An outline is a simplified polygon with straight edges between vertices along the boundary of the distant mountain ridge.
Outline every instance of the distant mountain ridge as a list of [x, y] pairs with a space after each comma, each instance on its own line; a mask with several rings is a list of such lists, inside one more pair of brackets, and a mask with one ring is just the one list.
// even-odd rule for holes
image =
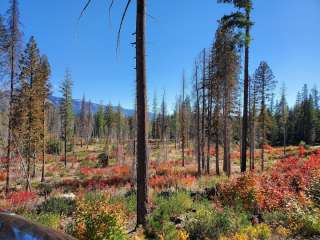
[[[9, 96], [9, 92], [7, 91], [5, 92], [0, 92], [0, 112], [4, 112], [8, 108]], [[80, 113], [81, 105], [81, 100], [75, 99], [72, 100], [73, 106], [73, 110], [75, 114], [79, 114]], [[48, 99], [55, 107], [59, 107], [61, 101], [61, 97], [58, 97], [50, 95], [48, 98]], [[132, 109], [121, 108], [122, 113], [127, 117], [131, 117], [134, 115], [135, 111]], [[91, 103], [91, 111], [94, 113], [96, 113], [99, 109], [100, 104], [95, 103]], [[115, 111], [117, 108], [118, 107], [112, 106], [113, 110]], [[102, 106], [106, 108], [107, 105], [104, 105]], [[150, 116], [151, 116], [150, 112], [149, 115]]]
[[[75, 99], [74, 98], [72, 102], [73, 104], [73, 110], [75, 114], [79, 114], [80, 113], [81, 105], [81, 100]], [[56, 107], [58, 107], [61, 101], [61, 97], [52, 96], [52, 95], [48, 97], [49, 101]], [[131, 109], [129, 109], [121, 108], [121, 109], [123, 113], [126, 117], [131, 117], [133, 116], [135, 111]], [[96, 113], [99, 109], [100, 104], [95, 103], [91, 103], [91, 111], [94, 113]], [[112, 107], [114, 110], [118, 107], [113, 106]], [[106, 107], [108, 105], [103, 105], [103, 107]]]

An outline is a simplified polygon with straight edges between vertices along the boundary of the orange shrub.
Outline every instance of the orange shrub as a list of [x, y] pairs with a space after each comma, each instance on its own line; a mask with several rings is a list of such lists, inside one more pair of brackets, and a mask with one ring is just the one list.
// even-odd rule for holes
[[0, 181], [4, 181], [6, 178], [6, 171], [0, 171]]

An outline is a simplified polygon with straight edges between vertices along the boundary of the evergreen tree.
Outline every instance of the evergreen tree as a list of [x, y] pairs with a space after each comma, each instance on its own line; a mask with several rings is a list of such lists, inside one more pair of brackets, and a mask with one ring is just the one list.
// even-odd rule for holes
[[85, 96], [83, 96], [81, 101], [79, 117], [79, 124], [78, 128], [81, 145], [82, 148], [83, 146], [83, 140], [86, 139], [87, 133], [86, 134], [87, 124], [87, 104], [85, 98]]
[[37, 149], [41, 142], [41, 136], [43, 123], [41, 119], [43, 118], [42, 107], [43, 103], [42, 96], [44, 94], [43, 89], [43, 83], [41, 77], [41, 64], [39, 51], [34, 37], [31, 37], [21, 58], [20, 63], [20, 82], [19, 103], [17, 107], [21, 109], [22, 116], [21, 121], [22, 125], [20, 134], [24, 147], [25, 145], [24, 153], [26, 160], [26, 189], [27, 191], [31, 189], [30, 183], [31, 169], [31, 163], [33, 168], [32, 176], [35, 177], [36, 159]]
[[288, 107], [286, 97], [286, 93], [285, 86], [283, 86], [281, 95], [280, 104], [281, 117], [280, 118], [282, 132], [283, 138], [283, 149], [284, 155], [286, 155], [287, 137], [287, 133], [288, 115], [289, 110]]
[[260, 104], [261, 111], [260, 114], [261, 138], [261, 169], [264, 170], [264, 149], [266, 144], [267, 144], [266, 140], [267, 128], [266, 126], [268, 114], [266, 102], [271, 99], [269, 98], [272, 96], [272, 92], [275, 87], [276, 82], [274, 78], [274, 76], [271, 69], [267, 63], [265, 62], [261, 62], [258, 68], [255, 73], [255, 80], [257, 85], [258, 97]]
[[182, 80], [182, 96], [180, 108], [180, 130], [181, 138], [182, 156], [182, 165], [184, 168], [185, 162], [185, 152], [186, 134], [186, 108], [185, 89], [185, 75], [183, 71]]
[[245, 172], [246, 170], [247, 143], [248, 121], [248, 115], [249, 85], [249, 48], [251, 40], [250, 31], [253, 24], [250, 19], [251, 15], [252, 7], [252, 0], [218, 0], [218, 2], [231, 3], [238, 9], [243, 9], [244, 13], [239, 11], [223, 17], [221, 21], [225, 28], [232, 28], [237, 27], [245, 30], [245, 37], [244, 42], [245, 48], [244, 71], [244, 82], [243, 87], [244, 93], [243, 102], [244, 100], [243, 109], [242, 135], [241, 165], [241, 172]]
[[152, 114], [152, 127], [151, 131], [152, 131], [151, 133], [152, 139], [156, 139], [158, 137], [157, 132], [157, 120], [156, 122], [158, 111], [157, 95], [156, 91], [155, 91], [153, 99], [152, 112], [153, 116]]
[[249, 97], [250, 95], [249, 100], [250, 104], [249, 105], [250, 109], [250, 113], [249, 117], [250, 121], [250, 169], [252, 172], [255, 168], [255, 158], [256, 138], [256, 124], [257, 104], [257, 86], [255, 82], [251, 80], [250, 82]]
[[70, 71], [66, 70], [64, 79], [60, 87], [61, 95], [62, 93], [62, 98], [60, 103], [60, 107], [61, 125], [62, 125], [61, 130], [61, 136], [64, 142], [64, 162], [65, 168], [67, 165], [67, 154], [68, 148], [67, 144], [70, 143], [71, 140], [73, 136], [74, 128], [74, 123], [73, 125], [74, 118], [73, 114], [72, 93], [72, 86], [73, 84]]
[[164, 159], [166, 162], [167, 158], [167, 150], [166, 146], [167, 136], [167, 130], [168, 126], [167, 121], [167, 108], [165, 100], [165, 93], [164, 91], [162, 98], [162, 100], [160, 108], [160, 139], [162, 146], [162, 151], [164, 155]]
[[48, 59], [45, 55], [43, 55], [40, 60], [40, 68], [39, 75], [40, 73], [39, 79], [40, 83], [39, 87], [39, 91], [41, 114], [41, 118], [40, 116], [41, 124], [41, 128], [42, 130], [40, 135], [42, 152], [42, 165], [41, 178], [41, 182], [44, 182], [45, 178], [45, 162], [46, 140], [47, 129], [46, 118], [47, 113], [46, 109], [48, 105], [47, 100], [47, 99], [50, 93], [50, 86], [49, 79], [51, 72], [50, 65]]
[[95, 130], [96, 134], [95, 135], [99, 138], [100, 138], [104, 137], [105, 133], [104, 134], [105, 126], [105, 114], [104, 110], [105, 110], [102, 104], [100, 104], [97, 112], [95, 116]]
[[230, 130], [231, 132], [231, 114], [233, 106], [233, 97], [238, 83], [239, 65], [240, 60], [238, 54], [238, 37], [232, 29], [226, 29], [220, 28], [218, 31], [216, 37], [215, 50], [216, 72], [217, 70], [216, 76], [221, 84], [221, 88], [223, 92], [222, 98], [223, 112], [223, 132], [224, 154], [223, 169], [229, 177], [231, 174], [231, 161], [230, 157], [231, 135]]

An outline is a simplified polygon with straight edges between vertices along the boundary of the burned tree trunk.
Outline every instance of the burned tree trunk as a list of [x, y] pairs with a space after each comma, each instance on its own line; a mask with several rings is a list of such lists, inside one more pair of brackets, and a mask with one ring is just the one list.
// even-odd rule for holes
[[146, 77], [146, 61], [145, 57], [146, 53], [145, 44], [145, 39], [146, 11], [145, 0], [137, 0], [136, 32], [136, 86], [137, 108], [137, 225], [146, 225], [147, 205], [148, 201], [147, 170], [148, 161], [147, 150], [147, 110]]

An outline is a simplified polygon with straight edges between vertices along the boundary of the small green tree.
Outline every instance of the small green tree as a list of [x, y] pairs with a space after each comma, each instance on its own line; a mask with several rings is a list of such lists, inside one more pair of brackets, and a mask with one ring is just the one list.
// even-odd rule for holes
[[41, 123], [41, 128], [42, 130], [40, 135], [42, 152], [42, 165], [41, 178], [41, 182], [44, 182], [45, 174], [45, 162], [46, 140], [47, 127], [46, 120], [46, 113], [47, 99], [50, 93], [50, 88], [49, 79], [51, 71], [50, 66], [48, 59], [45, 55], [43, 55], [40, 60], [40, 69], [39, 73], [40, 77], [39, 81], [39, 96], [40, 100], [41, 118], [40, 117]]
[[271, 69], [267, 63], [263, 61], [264, 62], [261, 62], [258, 68], [255, 73], [255, 80], [257, 87], [257, 96], [260, 102], [260, 106], [261, 110], [260, 114], [261, 138], [261, 166], [262, 172], [264, 169], [264, 152], [264, 148], [267, 142], [266, 141], [266, 122], [268, 115], [266, 104], [272, 95], [272, 92], [275, 87], [276, 82], [273, 74]]
[[62, 93], [62, 98], [60, 104], [61, 127], [61, 136], [64, 142], [64, 160], [65, 168], [67, 165], [67, 145], [70, 140], [73, 136], [74, 129], [73, 124], [74, 115], [73, 114], [72, 93], [72, 86], [73, 84], [70, 71], [67, 69], [65, 73], [65, 76], [63, 81], [60, 87], [61, 95]]

